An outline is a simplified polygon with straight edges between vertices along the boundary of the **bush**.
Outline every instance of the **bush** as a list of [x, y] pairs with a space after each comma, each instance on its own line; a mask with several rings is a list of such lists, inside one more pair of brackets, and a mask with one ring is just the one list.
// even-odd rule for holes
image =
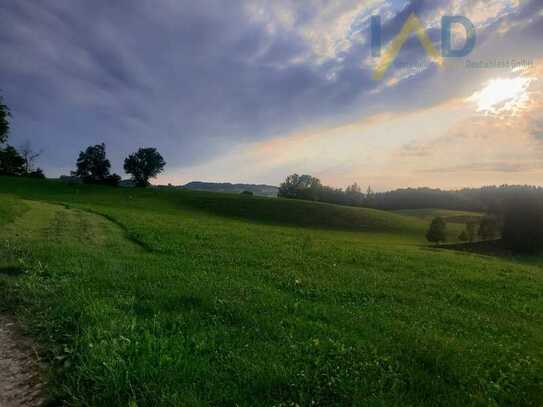
[[439, 217], [433, 220], [427, 233], [426, 237], [428, 241], [434, 243], [438, 244], [441, 242], [446, 242], [446, 223], [443, 218]]

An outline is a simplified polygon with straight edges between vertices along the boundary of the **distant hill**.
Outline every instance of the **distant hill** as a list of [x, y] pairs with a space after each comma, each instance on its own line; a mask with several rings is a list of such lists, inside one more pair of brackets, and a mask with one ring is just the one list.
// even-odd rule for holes
[[181, 188], [190, 190], [211, 192], [234, 193], [241, 193], [245, 191], [252, 192], [254, 195], [268, 197], [277, 197], [279, 189], [278, 187], [267, 185], [243, 184], [220, 183], [202, 182], [191, 182], [181, 187]]

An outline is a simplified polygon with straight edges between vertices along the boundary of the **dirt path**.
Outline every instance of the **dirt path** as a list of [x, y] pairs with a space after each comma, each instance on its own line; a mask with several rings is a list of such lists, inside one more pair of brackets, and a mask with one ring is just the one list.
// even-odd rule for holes
[[30, 339], [22, 336], [14, 321], [10, 318], [0, 314], [0, 407], [28, 407], [41, 406], [44, 400], [42, 390], [42, 380], [36, 354], [35, 349]]

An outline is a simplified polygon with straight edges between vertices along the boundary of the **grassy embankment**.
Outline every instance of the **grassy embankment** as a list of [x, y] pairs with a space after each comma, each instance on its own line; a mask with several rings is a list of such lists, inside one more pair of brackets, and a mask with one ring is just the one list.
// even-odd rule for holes
[[180, 191], [122, 190], [3, 178], [0, 183], [0, 307], [21, 317], [42, 345], [51, 364], [51, 395], [72, 405], [318, 405], [541, 405], [543, 401], [543, 276], [540, 268], [487, 257], [429, 249], [423, 240], [428, 221], [383, 212], [308, 203]]

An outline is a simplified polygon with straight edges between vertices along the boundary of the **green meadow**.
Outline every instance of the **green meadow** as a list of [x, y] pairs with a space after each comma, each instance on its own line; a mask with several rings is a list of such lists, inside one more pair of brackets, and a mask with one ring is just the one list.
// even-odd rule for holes
[[[0, 311], [16, 315], [39, 344], [46, 362], [50, 402], [76, 406], [465, 406], [543, 406], [543, 273], [541, 267], [530, 263], [436, 249], [429, 246], [424, 237], [432, 213], [394, 213], [306, 202], [162, 189], [120, 189], [92, 186], [72, 186], [50, 181], [0, 177]], [[451, 229], [451, 242], [463, 226], [459, 223]], [[458, 212], [449, 216], [478, 216]]]

